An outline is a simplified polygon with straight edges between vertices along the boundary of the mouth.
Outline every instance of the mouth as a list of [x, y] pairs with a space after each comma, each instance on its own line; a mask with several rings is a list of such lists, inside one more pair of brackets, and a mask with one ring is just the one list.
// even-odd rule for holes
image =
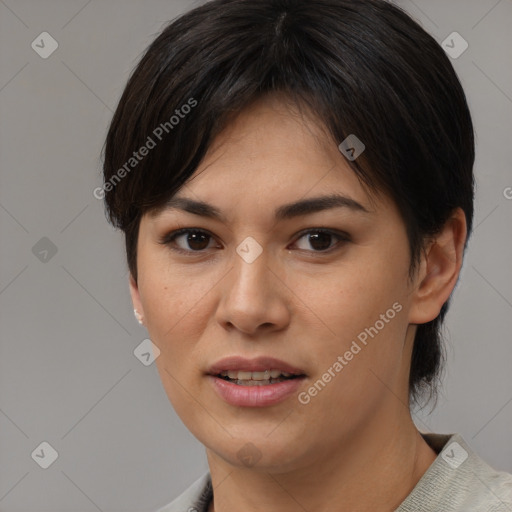
[[306, 376], [305, 371], [294, 366], [284, 361], [268, 356], [261, 356], [253, 359], [249, 359], [241, 356], [229, 356], [218, 361], [212, 365], [207, 371], [208, 375], [215, 377], [241, 385], [267, 385]]
[[244, 386], [263, 386], [280, 383], [289, 380], [297, 379], [306, 376], [303, 374], [295, 374], [277, 369], [268, 369], [263, 371], [248, 371], [226, 370], [219, 373], [214, 376], [237, 385]]
[[236, 407], [267, 407], [276, 405], [294, 396], [303, 385], [306, 375], [302, 373], [294, 373], [272, 367], [268, 369], [248, 370], [224, 370], [206, 375], [215, 393], [222, 399], [229, 404]]

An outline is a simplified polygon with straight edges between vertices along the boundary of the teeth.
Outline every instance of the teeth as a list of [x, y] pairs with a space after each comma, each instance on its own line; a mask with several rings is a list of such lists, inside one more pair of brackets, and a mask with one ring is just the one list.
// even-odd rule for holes
[[278, 378], [276, 379], [254, 380], [238, 380], [237, 379], [236, 384], [246, 386], [260, 386], [272, 384], [280, 382], [281, 382], [285, 379]]
[[252, 374], [251, 380], [259, 381], [268, 380], [270, 372], [267, 370], [268, 371], [260, 372], [246, 372]]
[[262, 372], [238, 371], [233, 370], [225, 371], [221, 372], [220, 375], [225, 377], [226, 376], [233, 380], [242, 381], [267, 381], [271, 379], [277, 379], [281, 377], [290, 377], [294, 374], [275, 369], [270, 369]]

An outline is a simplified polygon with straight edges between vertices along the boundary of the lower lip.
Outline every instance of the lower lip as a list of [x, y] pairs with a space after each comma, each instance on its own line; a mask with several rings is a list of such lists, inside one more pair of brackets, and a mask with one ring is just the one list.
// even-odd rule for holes
[[276, 404], [284, 400], [296, 392], [302, 384], [305, 377], [299, 377], [287, 380], [274, 384], [246, 386], [235, 384], [218, 377], [211, 375], [207, 376], [216, 391], [225, 401], [234, 406], [257, 407], [263, 407]]

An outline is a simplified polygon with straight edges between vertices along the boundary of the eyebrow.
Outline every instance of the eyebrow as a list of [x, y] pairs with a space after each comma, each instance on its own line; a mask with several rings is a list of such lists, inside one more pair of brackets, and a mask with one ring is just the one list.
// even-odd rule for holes
[[[274, 215], [276, 221], [282, 221], [334, 208], [347, 208], [356, 212], [369, 214], [371, 212], [358, 202], [351, 198], [340, 194], [330, 194], [332, 195], [320, 196], [301, 200], [291, 203], [282, 205], [275, 210]], [[214, 206], [208, 203], [184, 197], [176, 196], [167, 201], [163, 207], [156, 212], [156, 214], [166, 210], [177, 209], [197, 215], [217, 220], [226, 223], [226, 219], [220, 210]]]

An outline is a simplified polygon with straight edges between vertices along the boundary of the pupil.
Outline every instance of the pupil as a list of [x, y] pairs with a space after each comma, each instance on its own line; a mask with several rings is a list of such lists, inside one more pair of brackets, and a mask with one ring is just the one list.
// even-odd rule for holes
[[[329, 248], [330, 244], [330, 239], [331, 235], [328, 233], [316, 233], [314, 234], [310, 234], [309, 236], [309, 240], [312, 245], [313, 248], [320, 250], [324, 250]], [[324, 239], [325, 244], [319, 243], [320, 247], [318, 247], [318, 241], [322, 242], [322, 236]], [[317, 242], [317, 244], [315, 247], [315, 242]]]
[[[205, 248], [206, 247], [201, 247], [201, 241], [198, 240], [199, 237], [202, 237], [203, 239], [202, 243], [204, 244], [204, 240], [209, 236], [203, 233], [196, 233], [194, 232], [188, 235], [188, 242], [189, 246], [191, 249], [200, 250]], [[196, 245], [193, 244], [199, 244], [199, 247]], [[208, 245], [206, 242], [206, 246]]]

